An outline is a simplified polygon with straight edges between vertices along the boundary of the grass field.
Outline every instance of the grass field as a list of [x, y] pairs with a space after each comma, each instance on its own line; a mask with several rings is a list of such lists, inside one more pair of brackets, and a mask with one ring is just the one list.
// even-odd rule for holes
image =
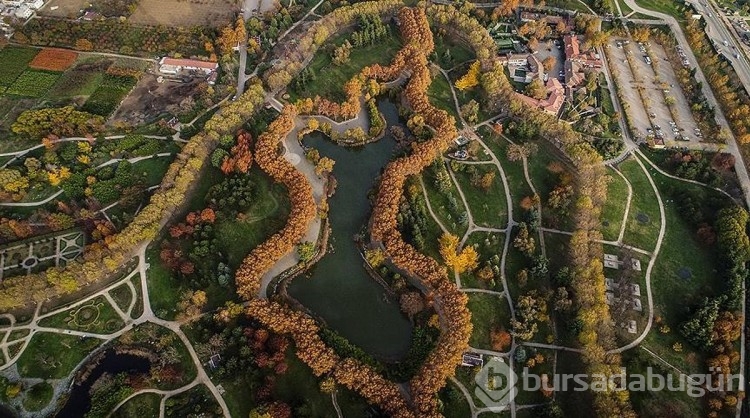
[[503, 328], [509, 331], [510, 327], [510, 310], [505, 299], [496, 295], [479, 293], [468, 293], [469, 300], [468, 307], [471, 312], [471, 319], [473, 327], [470, 343], [471, 347], [482, 349], [491, 349], [491, 343], [490, 334], [493, 329]]
[[4, 86], [6, 87], [12, 85], [16, 78], [22, 74], [27, 68], [29, 62], [37, 55], [38, 49], [10, 46], [8, 46], [0, 50], [0, 61], [3, 64], [3, 68], [0, 72], [0, 86]]
[[53, 388], [48, 382], [41, 382], [36, 384], [27, 390], [24, 397], [23, 402], [24, 409], [31, 412], [40, 410], [49, 404], [53, 396]]
[[474, 52], [463, 45], [452, 41], [449, 37], [438, 36], [434, 37], [435, 47], [434, 53], [436, 57], [437, 64], [441, 66], [442, 69], [448, 70], [457, 65], [475, 58]]
[[[466, 231], [469, 225], [461, 225], [458, 221], [462, 213], [466, 211], [455, 184], [451, 181], [451, 188], [445, 193], [441, 193], [435, 184], [435, 169], [430, 167], [422, 173], [423, 183], [429, 199], [431, 207], [440, 221], [447, 230], [455, 235], [462, 236]], [[451, 210], [448, 195], [452, 195], [456, 201], [458, 208], [458, 212]]]
[[133, 299], [133, 294], [129, 286], [125, 283], [124, 283], [109, 292], [115, 302], [122, 311], [126, 312], [129, 306]]
[[148, 293], [150, 294], [150, 300], [153, 310], [160, 318], [168, 320], [173, 320], [177, 313], [177, 306], [180, 300], [180, 291], [182, 284], [178, 281], [176, 277], [162, 262], [159, 256], [159, 248], [154, 245], [149, 247], [146, 253], [146, 257], [150, 266], [147, 272]]
[[[479, 264], [480, 268], [494, 256], [501, 257], [503, 252], [505, 235], [497, 232], [491, 232], [477, 231], [470, 234], [463, 247], [474, 246], [479, 255]], [[461, 282], [463, 287], [470, 288], [488, 289], [499, 291], [503, 290], [502, 284], [499, 278], [495, 278], [495, 288], [492, 288], [491, 283], [478, 278], [475, 274], [467, 272], [461, 275]]]
[[458, 124], [459, 118], [452, 95], [449, 82], [440, 72], [433, 79], [427, 93], [431, 104], [436, 107], [445, 110], [456, 119], [456, 124]]
[[523, 211], [520, 205], [521, 198], [534, 195], [525, 179], [522, 162], [520, 161], [512, 162], [507, 159], [506, 152], [509, 142], [494, 132], [486, 126], [482, 126], [478, 131], [485, 143], [500, 162], [507, 180], [510, 191], [515, 221], [519, 219]]
[[169, 167], [173, 160], [173, 157], [158, 157], [139, 161], [132, 165], [134, 173], [145, 174], [145, 184], [150, 187], [160, 184]]
[[[676, 2], [672, 0], [636, 0], [636, 3], [640, 6], [647, 9], [663, 13], [673, 16], [679, 21], [685, 21], [685, 11], [688, 10], [681, 2]], [[625, 3], [622, 1], [621, 5]]]
[[216, 225], [217, 237], [222, 237], [217, 247], [227, 256], [230, 268], [237, 268], [248, 253], [254, 248], [284, 226], [290, 210], [290, 205], [286, 191], [282, 186], [273, 183], [269, 177], [255, 166], [251, 172], [257, 188], [257, 198], [253, 205], [245, 212], [246, 218], [241, 221], [234, 220], [221, 222]]
[[55, 328], [92, 332], [105, 334], [113, 332], [121, 328], [124, 324], [121, 318], [103, 295], [96, 298], [78, 307], [57, 314], [39, 321], [40, 326]]
[[157, 416], [159, 415], [159, 404], [161, 399], [160, 395], [153, 393], [144, 393], [131, 399], [121, 406], [112, 416], [116, 418], [146, 417]]
[[476, 175], [481, 177], [488, 174], [494, 176], [491, 186], [486, 190], [472, 184], [472, 175], [465, 170], [455, 173], [456, 179], [463, 192], [471, 211], [473, 218], [475, 224], [479, 226], [492, 227], [501, 229], [507, 227], [507, 201], [505, 192], [501, 178], [495, 166], [491, 164], [483, 165], [477, 165], [467, 166], [467, 169], [472, 166], [476, 171]]
[[[352, 49], [348, 63], [338, 66], [332, 64], [331, 52], [325, 47], [318, 51], [308, 66], [316, 76], [315, 80], [311, 81], [300, 91], [289, 89], [293, 100], [299, 97], [315, 97], [316, 95], [340, 102], [345, 99], [343, 88], [344, 84], [365, 67], [377, 63], [387, 66], [402, 46], [396, 30], [391, 27], [390, 34], [373, 45]], [[341, 45], [348, 38], [348, 34], [343, 34], [332, 39], [328, 45]]]
[[54, 73], [45, 71], [27, 70], [20, 75], [7, 89], [6, 94], [29, 97], [40, 97], [46, 94], [56, 82], [60, 75], [59, 73]]
[[48, 379], [60, 379], [65, 377], [95, 348], [100, 344], [101, 340], [93, 338], [83, 338], [55, 333], [39, 332], [33, 336], [31, 341], [17, 362], [18, 370], [21, 376], [26, 377]]
[[602, 226], [601, 231], [605, 240], [609, 240], [613, 241], [617, 240], [622, 224], [624, 213], [626, 209], [628, 190], [626, 181], [611, 168], [608, 168], [607, 171], [611, 179], [608, 185], [607, 194], [607, 201], [602, 210]]
[[660, 229], [660, 213], [656, 196], [646, 174], [638, 163], [631, 158], [620, 164], [618, 168], [631, 183], [634, 193], [624, 235], [623, 242], [648, 251], [653, 251]]

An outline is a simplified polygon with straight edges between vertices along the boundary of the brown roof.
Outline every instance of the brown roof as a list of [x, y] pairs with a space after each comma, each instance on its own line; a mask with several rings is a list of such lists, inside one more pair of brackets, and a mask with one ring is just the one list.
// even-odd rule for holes
[[580, 51], [579, 42], [577, 36], [573, 35], [565, 35], [563, 40], [565, 47], [565, 54], [567, 59], [573, 59], [579, 55]]
[[160, 64], [165, 65], [187, 67], [214, 70], [218, 68], [218, 63], [214, 62], [202, 61], [198, 60], [186, 59], [179, 59], [166, 57], [161, 60]]

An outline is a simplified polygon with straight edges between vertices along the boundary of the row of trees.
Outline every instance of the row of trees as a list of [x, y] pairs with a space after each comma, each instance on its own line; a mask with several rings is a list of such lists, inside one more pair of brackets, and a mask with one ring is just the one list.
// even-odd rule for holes
[[384, 16], [393, 15], [402, 4], [401, 0], [384, 0], [357, 3], [356, 5], [341, 7], [326, 15], [309, 28], [305, 34], [301, 36], [297, 43], [286, 50], [284, 56], [275, 66], [264, 73], [262, 77], [272, 91], [277, 91], [288, 85], [291, 81], [306, 65], [312, 58], [319, 48], [333, 35], [340, 32], [344, 28], [353, 25], [362, 14]]
[[703, 30], [701, 21], [689, 18], [685, 33], [691, 47], [695, 52], [701, 68], [706, 69], [706, 77], [717, 98], [721, 107], [728, 119], [732, 130], [741, 144], [750, 143], [750, 97], [743, 88], [726, 57], [722, 59], [722, 55], [717, 53]]
[[294, 127], [294, 119], [297, 113], [294, 106], [285, 106], [281, 114], [258, 139], [256, 145], [256, 160], [260, 168], [276, 182], [283, 184], [289, 192], [291, 210], [285, 227], [253, 250], [243, 261], [236, 273], [236, 284], [239, 295], [246, 300], [252, 300], [259, 291], [262, 277], [276, 261], [294, 249], [296, 244], [303, 238], [309, 224], [316, 215], [316, 205], [312, 191], [312, 187], [303, 174], [278, 154], [278, 145]]
[[[480, 80], [488, 106], [494, 110], [507, 109], [513, 118], [525, 120], [533, 129], [533, 136], [550, 142], [563, 151], [577, 171], [575, 211], [573, 216], [576, 228], [570, 242], [571, 266], [574, 276], [571, 286], [576, 298], [579, 319], [583, 326], [578, 338], [584, 349], [584, 359], [591, 373], [616, 373], [619, 368], [620, 356], [606, 354], [606, 345], [612, 340], [609, 311], [605, 302], [605, 295], [602, 257], [601, 234], [599, 230], [599, 218], [602, 206], [606, 200], [606, 178], [600, 157], [593, 147], [565, 124], [561, 124], [554, 118], [517, 100], [500, 63], [492, 58], [495, 48], [494, 41], [480, 24], [451, 7], [439, 5], [431, 5], [433, 20], [435, 24], [448, 30], [463, 33], [463, 37], [475, 52], [482, 63], [482, 72]], [[600, 392], [595, 395], [595, 408], [603, 415], [634, 416], [627, 392], [611, 393]]]
[[133, 255], [133, 248], [153, 238], [185, 200], [184, 197], [195, 184], [199, 174], [220, 137], [225, 134], [232, 134], [256, 111], [260, 109], [264, 99], [264, 93], [260, 84], [252, 84], [240, 98], [224, 107], [211, 118], [206, 124], [204, 133], [195, 136], [185, 145], [177, 158], [170, 166], [162, 181], [160, 188], [154, 193], [149, 202], [126, 228], [119, 233], [109, 237], [107, 245], [90, 249], [85, 253], [83, 262], [71, 262], [64, 268], [53, 268], [37, 275], [5, 279], [0, 286], [0, 309], [5, 311], [73, 292], [114, 272]]

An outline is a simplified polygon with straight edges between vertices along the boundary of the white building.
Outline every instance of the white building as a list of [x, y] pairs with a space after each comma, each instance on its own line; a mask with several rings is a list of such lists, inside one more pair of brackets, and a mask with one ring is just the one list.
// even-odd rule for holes
[[29, 6], [32, 9], [36, 10], [40, 8], [44, 5], [44, 0], [26, 0], [25, 4]]
[[176, 74], [184, 70], [195, 70], [202, 71], [207, 75], [217, 70], [219, 66], [217, 62], [212, 62], [188, 59], [178, 59], [166, 57], [161, 58], [159, 72], [166, 74]]
[[21, 4], [23, 5], [18, 6], [15, 11], [15, 16], [20, 19], [27, 19], [31, 17], [33, 13], [32, 9], [27, 5], [25, 4]]

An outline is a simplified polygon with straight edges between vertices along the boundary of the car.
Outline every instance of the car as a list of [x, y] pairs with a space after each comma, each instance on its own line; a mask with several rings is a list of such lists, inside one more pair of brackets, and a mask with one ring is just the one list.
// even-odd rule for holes
[[660, 125], [654, 125], [654, 126], [656, 130], [660, 130], [661, 129]]
[[652, 134], [653, 132], [654, 131], [650, 128], [647, 128], [647, 133]]
[[670, 90], [666, 89], [664, 89], [663, 92], [665, 94], [669, 94], [670, 92]]
[[728, 46], [729, 44], [727, 40], [724, 40], [723, 42], [725, 46]]

